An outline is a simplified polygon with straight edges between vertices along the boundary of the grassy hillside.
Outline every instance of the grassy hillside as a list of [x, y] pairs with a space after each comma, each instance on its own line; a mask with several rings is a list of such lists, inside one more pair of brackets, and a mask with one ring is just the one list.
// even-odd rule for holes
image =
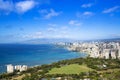
[[94, 70], [84, 65], [75, 64], [71, 64], [71, 65], [64, 66], [60, 68], [54, 68], [51, 70], [50, 70], [48, 74], [78, 74], [82, 72], [86, 72]]
[[61, 78], [61, 80], [65, 80], [67, 77], [67, 80], [72, 80], [85, 79], [87, 78], [91, 80], [120, 80], [120, 60], [118, 59], [106, 59], [92, 58], [86, 57], [88, 58], [79, 58], [67, 60], [60, 61], [50, 64], [47, 65], [47, 64], [31, 68], [30, 68], [26, 71], [21, 72], [17, 72], [17, 71], [13, 73], [7, 74], [8, 73], [2, 74], [0, 76], [0, 80], [41, 80], [43, 79], [50, 80], [54, 78], [57, 79], [57, 78]]

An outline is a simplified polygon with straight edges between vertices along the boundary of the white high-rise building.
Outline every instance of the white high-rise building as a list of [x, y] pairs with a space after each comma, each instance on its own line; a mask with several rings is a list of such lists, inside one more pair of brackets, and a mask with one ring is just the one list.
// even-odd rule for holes
[[15, 70], [20, 70], [22, 66], [20, 65], [16, 65], [15, 68]]
[[14, 66], [12, 64], [8, 64], [10, 65], [7, 65], [7, 73], [13, 73], [14, 71]]
[[27, 65], [23, 65], [20, 70], [20, 72], [23, 71], [27, 70], [28, 66], [27, 68]]
[[111, 54], [112, 59], [116, 59], [117, 58], [116, 53], [117, 52], [113, 50], [112, 49]]
[[104, 49], [104, 53], [103, 51], [105, 59], [109, 59], [109, 57], [110, 49]]

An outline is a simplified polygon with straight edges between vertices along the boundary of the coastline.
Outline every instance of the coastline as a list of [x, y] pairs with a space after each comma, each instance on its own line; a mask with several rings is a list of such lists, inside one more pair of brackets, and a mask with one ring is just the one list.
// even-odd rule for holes
[[[50, 47], [53, 47], [52, 50], [56, 50], [51, 52], [52, 51], [48, 51], [47, 54], [48, 55], [43, 54], [40, 53], [39, 55], [40, 56], [42, 58], [39, 58], [37, 57], [38, 55], [37, 56], [36, 54], [36, 59], [32, 59], [35, 60], [37, 59], [37, 61], [32, 61], [34, 62], [28, 61], [32, 63], [29, 64], [33, 64], [31, 65], [24, 63], [21, 62], [20, 64], [19, 62], [11, 63], [13, 62], [9, 63], [8, 64], [18, 65], [18, 64], [22, 65], [26, 65], [31, 68], [32, 67], [40, 66], [41, 65], [45, 64], [49, 64], [63, 60], [72, 59], [81, 57], [85, 57], [86, 55], [83, 53], [78, 52], [74, 52], [62, 47], [58, 47], [57, 45], [57, 47], [54, 45], [49, 45], [51, 46], [47, 45], [49, 46], [47, 47], [51, 49]], [[6, 64], [4, 65], [2, 66], [5, 70], [2, 71], [5, 71], [0, 73], [0, 74], [5, 73], [6, 73], [6, 67], [5, 65], [8, 65]], [[44, 56], [42, 55], [46, 56], [49, 55], [50, 56], [46, 58], [45, 56], [43, 59], [44, 60], [40, 59], [43, 58], [41, 56]], [[37, 53], [35, 52], [31, 54], [30, 52], [31, 56], [33, 55], [34, 56], [33, 54]], [[18, 58], [14, 58], [17, 60], [18, 60]], [[43, 50], [38, 50], [41, 51]], [[36, 51], [38, 51], [37, 49]], [[26, 54], [25, 56], [27, 56]], [[47, 59], [44, 59], [45, 58]]]

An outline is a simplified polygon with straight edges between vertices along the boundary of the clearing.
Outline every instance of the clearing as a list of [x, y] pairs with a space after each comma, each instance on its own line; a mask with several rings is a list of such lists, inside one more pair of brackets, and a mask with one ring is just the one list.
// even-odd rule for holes
[[92, 71], [94, 70], [90, 68], [85, 65], [73, 64], [69, 64], [71, 65], [67, 65], [60, 68], [54, 68], [50, 70], [48, 74], [78, 74], [82, 72], [85, 72]]

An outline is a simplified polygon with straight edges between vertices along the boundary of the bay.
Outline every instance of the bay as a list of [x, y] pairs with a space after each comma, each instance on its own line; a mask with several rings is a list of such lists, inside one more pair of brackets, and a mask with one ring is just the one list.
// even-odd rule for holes
[[6, 66], [7, 64], [20, 65], [24, 65], [33, 66], [37, 65], [48, 64], [54, 62], [56, 62], [62, 60], [75, 58], [84, 57], [87, 55], [83, 53], [81, 53], [68, 51], [68, 50], [62, 47], [54, 46], [56, 45], [46, 44], [33, 45], [25, 44], [0, 44], [0, 73], [6, 72]]

